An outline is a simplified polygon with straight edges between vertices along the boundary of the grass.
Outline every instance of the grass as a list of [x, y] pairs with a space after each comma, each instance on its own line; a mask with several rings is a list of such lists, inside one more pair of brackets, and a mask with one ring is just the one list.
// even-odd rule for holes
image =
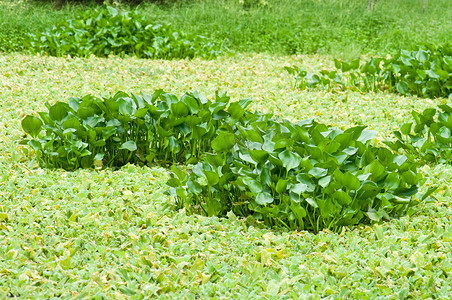
[[264, 54], [244, 54], [208, 61], [199, 59], [174, 61], [109, 58], [70, 59], [10, 54], [0, 54], [0, 98], [0, 141], [0, 297], [45, 298], [94, 298], [137, 299], [155, 297], [166, 299], [223, 298], [268, 298], [272, 299], [321, 298], [448, 298], [451, 292], [452, 255], [450, 249], [452, 238], [451, 205], [452, 167], [443, 165], [422, 167], [426, 185], [438, 184], [439, 190], [434, 194], [437, 201], [421, 204], [418, 212], [400, 219], [375, 225], [346, 228], [339, 234], [323, 231], [316, 235], [308, 232], [289, 232], [278, 228], [270, 229], [247, 219], [239, 219], [232, 215], [223, 219], [189, 215], [172, 207], [173, 199], [163, 195], [168, 175], [166, 169], [129, 166], [116, 170], [83, 170], [72, 172], [37, 168], [32, 158], [21, 153], [18, 143], [22, 135], [20, 120], [26, 114], [43, 109], [45, 101], [53, 102], [91, 93], [100, 96], [119, 91], [150, 92], [161, 87], [180, 96], [185, 91], [196, 90], [206, 95], [213, 95], [216, 89], [227, 90], [235, 100], [251, 96], [254, 100], [251, 109], [269, 111], [293, 120], [314, 117], [323, 122], [340, 126], [363, 124], [380, 131], [382, 139], [409, 117], [409, 111], [414, 108], [421, 110], [442, 101], [398, 96], [384, 93], [361, 95], [350, 92], [338, 94], [299, 91], [293, 88], [293, 80], [281, 66], [303, 63], [308, 68], [328, 66], [332, 61], [326, 56], [276, 56]]
[[[177, 1], [175, 5], [157, 5], [148, 3], [139, 7], [152, 21], [159, 23], [172, 23], [176, 29], [210, 37], [223, 41], [234, 52], [248, 52], [290, 54], [331, 54], [344, 59], [351, 59], [363, 54], [372, 54], [385, 55], [401, 48], [410, 48], [423, 42], [442, 43], [451, 40], [452, 24], [452, 11], [448, 0], [428, 1], [426, 11], [422, 10], [421, 0], [400, 1], [396, 0], [380, 1], [372, 11], [367, 11], [367, 1], [355, 0], [329, 0], [325, 1], [305, 0], [253, 1], [259, 4], [244, 7], [238, 0], [226, 0], [222, 1], [210, 0]], [[0, 51], [18, 51], [23, 50], [22, 44], [27, 32], [40, 32], [47, 26], [51, 26], [60, 19], [73, 16], [79, 9], [87, 9], [80, 5], [66, 6], [60, 11], [53, 10], [51, 4], [20, 1], [2, 0], [0, 4]]]
[[74, 8], [67, 8], [61, 11], [54, 11], [52, 4], [40, 3], [37, 6], [35, 2], [22, 0], [14, 1], [2, 0], [0, 3], [0, 51], [7, 52], [24, 51], [24, 43], [27, 33], [36, 32], [42, 32], [45, 28], [54, 25], [59, 19], [74, 16]]

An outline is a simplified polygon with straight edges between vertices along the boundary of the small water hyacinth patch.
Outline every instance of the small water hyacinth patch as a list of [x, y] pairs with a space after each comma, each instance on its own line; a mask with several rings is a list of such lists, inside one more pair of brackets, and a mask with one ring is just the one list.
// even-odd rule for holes
[[80, 12], [75, 19], [66, 20], [59, 23], [39, 34], [29, 34], [25, 48], [32, 53], [38, 53], [56, 56], [64, 56], [68, 55], [82, 57], [93, 55], [103, 57], [111, 54], [123, 56], [130, 55], [145, 58], [171, 59], [200, 57], [211, 58], [223, 53], [222, 44], [202, 36], [190, 34], [174, 30], [170, 24], [153, 24], [142, 14], [138, 10], [130, 11], [120, 10], [110, 6]]
[[244, 111], [250, 100], [243, 100], [230, 104], [226, 111], [230, 99], [225, 93], [217, 93], [213, 101], [195, 92], [185, 94], [179, 100], [175, 95], [158, 90], [151, 95], [119, 92], [112, 97], [103, 99], [88, 95], [81, 98], [72, 98], [67, 102], [46, 103], [47, 112], [39, 112], [37, 116], [33, 115], [26, 116], [22, 121], [22, 128], [32, 137], [21, 142], [31, 146], [41, 166], [49, 168], [62, 168], [68, 170], [98, 166], [119, 167], [128, 163], [144, 165], [155, 163], [163, 165], [178, 163], [196, 163], [198, 158], [206, 152], [212, 151], [211, 141], [223, 132], [233, 131], [234, 122]]
[[311, 230], [317, 232], [326, 228], [337, 232], [344, 226], [383, 220], [401, 216], [419, 202], [412, 197], [417, 193], [420, 177], [417, 171], [417, 164], [404, 155], [395, 154], [387, 148], [372, 146], [372, 140], [377, 133], [362, 126], [350, 128], [344, 131], [308, 120], [294, 124], [288, 121], [278, 121], [267, 115], [251, 113], [243, 117], [235, 133], [225, 133], [218, 136], [212, 143], [213, 153], [207, 153], [200, 162], [188, 168], [172, 167], [174, 175], [167, 183], [172, 187], [168, 193], [177, 198], [178, 207], [209, 216], [225, 215], [231, 210], [237, 215], [246, 217], [250, 215], [270, 226], [281, 226], [293, 229]]
[[427, 108], [421, 113], [416, 111], [412, 111], [414, 122], [409, 122], [402, 125], [399, 131], [393, 131], [397, 141], [385, 143], [395, 151], [402, 151], [413, 158], [418, 160], [423, 163], [444, 163], [448, 164], [452, 163], [452, 108], [448, 105], [439, 105], [438, 108]]
[[307, 72], [296, 66], [284, 68], [291, 74], [295, 75], [296, 87], [302, 90], [309, 88], [332, 90], [344, 90], [349, 89], [365, 93], [371, 91], [387, 91], [404, 95], [413, 95], [430, 98], [452, 96], [452, 46], [448, 44], [438, 46], [430, 45], [420, 46], [416, 51], [401, 50], [393, 58], [372, 58], [366, 62], [360, 63], [359, 58], [349, 63], [335, 59], [335, 71], [323, 70], [318, 73]]
[[230, 211], [239, 216], [252, 216], [270, 226], [282, 226], [292, 229], [319, 231], [325, 228], [338, 232], [343, 226], [386, 220], [404, 215], [413, 206], [420, 202], [414, 197], [418, 189], [420, 176], [417, 172], [417, 164], [407, 156], [372, 144], [377, 132], [358, 126], [343, 130], [308, 120], [295, 123], [275, 118], [271, 115], [245, 110], [252, 100], [246, 99], [233, 103], [225, 93], [218, 93], [212, 101], [196, 93], [187, 93], [179, 99], [174, 95], [158, 90], [152, 95], [119, 92], [112, 97], [101, 99], [89, 95], [82, 98], [71, 98], [68, 103], [58, 102], [52, 105], [47, 103], [48, 112], [39, 112], [38, 116], [28, 115], [22, 121], [22, 128], [33, 138], [23, 141], [32, 148], [42, 167], [71, 169], [107, 166], [117, 167], [129, 163], [143, 165], [158, 163], [166, 166], [171, 165], [172, 175], [167, 183], [170, 187], [167, 193], [175, 197], [177, 207], [208, 216], [225, 216]]

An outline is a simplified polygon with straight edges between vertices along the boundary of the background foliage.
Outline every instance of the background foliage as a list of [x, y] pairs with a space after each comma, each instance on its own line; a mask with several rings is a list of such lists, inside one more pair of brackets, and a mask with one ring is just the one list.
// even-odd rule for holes
[[90, 55], [105, 56], [112, 54], [123, 56], [130, 55], [146, 58], [163, 58], [167, 59], [182, 58], [191, 58], [198, 56], [206, 58], [215, 57], [222, 52], [221, 43], [208, 40], [204, 37], [173, 30], [169, 24], [151, 24], [144, 15], [140, 14], [138, 10], [130, 11], [123, 11], [110, 6], [104, 7], [79, 13], [75, 18], [60, 22], [43, 32], [36, 35], [30, 34], [26, 44], [26, 49], [33, 53], [38, 53], [59, 56], [69, 55], [86, 57]]
[[430, 44], [417, 46], [417, 50], [411, 51], [401, 49], [391, 58], [374, 57], [367, 61], [360, 63], [359, 59], [349, 62], [335, 60], [335, 70], [322, 70], [318, 73], [308, 72], [296, 66], [284, 68], [291, 74], [295, 75], [296, 86], [302, 90], [309, 88], [318, 88], [333, 91], [350, 89], [365, 93], [371, 91], [384, 91], [395, 92], [405, 95], [413, 95], [430, 98], [441, 97], [452, 97], [452, 45], [447, 43], [440, 45], [434, 45]]
[[[149, 18], [152, 23], [164, 24], [171, 23], [175, 31], [181, 31], [194, 35], [208, 36], [217, 41], [225, 42], [227, 47], [238, 52], [265, 52], [285, 54], [331, 54], [346, 59], [355, 58], [364, 53], [368, 53], [384, 55], [395, 52], [401, 48], [408, 49], [419, 43], [430, 42], [434, 44], [442, 43], [451, 39], [452, 17], [448, 0], [429, 1], [424, 14], [420, 1], [400, 1], [394, 0], [380, 1], [373, 10], [367, 12], [367, 1], [355, 0], [333, 0], [323, 1], [305, 0], [289, 1], [289, 0], [258, 2], [228, 0], [228, 1], [201, 0], [164, 4], [143, 3], [139, 7], [140, 12]], [[0, 41], [0, 49], [7, 51], [20, 50], [28, 31], [36, 34], [68, 17], [74, 17], [78, 10], [87, 10], [79, 4], [65, 5], [60, 11], [55, 11], [52, 4], [37, 4], [33, 2], [3, 0], [0, 4], [1, 23], [9, 25], [0, 27], [0, 37], [5, 36]], [[15, 28], [14, 38], [12, 33], [9, 28]]]

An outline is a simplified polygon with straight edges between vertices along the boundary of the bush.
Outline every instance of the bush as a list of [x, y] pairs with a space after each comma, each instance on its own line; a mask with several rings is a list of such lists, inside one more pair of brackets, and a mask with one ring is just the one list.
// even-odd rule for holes
[[112, 54], [123, 56], [130, 55], [146, 58], [161, 58], [166, 59], [203, 57], [208, 58], [216, 56], [222, 52], [220, 44], [210, 41], [205, 37], [174, 31], [170, 25], [152, 24], [142, 15], [137, 11], [120, 11], [113, 7], [108, 6], [104, 8], [100, 8], [80, 13], [75, 19], [64, 21], [48, 29], [40, 34], [30, 34], [27, 46], [32, 53], [40, 53], [55, 56], [61, 56], [68, 55], [85, 57], [90, 55], [105, 56]]

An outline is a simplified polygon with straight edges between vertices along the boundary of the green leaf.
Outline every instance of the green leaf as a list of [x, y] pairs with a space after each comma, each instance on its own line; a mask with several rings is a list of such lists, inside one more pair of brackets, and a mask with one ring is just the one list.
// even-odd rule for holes
[[287, 170], [288, 171], [291, 169], [297, 168], [300, 164], [302, 159], [297, 153], [292, 152], [288, 150], [283, 150], [285, 151], [281, 152], [278, 156], [282, 163], [282, 164]]
[[361, 133], [360, 137], [357, 140], [365, 144], [366, 142], [375, 138], [378, 132], [374, 130], [363, 130]]
[[381, 180], [383, 175], [387, 172], [385, 172], [385, 168], [378, 160], [374, 160], [373, 162], [364, 168], [366, 169], [364, 169], [366, 173], [371, 173], [371, 176], [372, 180], [377, 181]]
[[252, 99], [250, 98], [244, 98], [246, 99], [242, 99], [238, 101], [238, 104], [244, 109], [245, 109], [252, 103]]
[[118, 15], [118, 10], [116, 8], [109, 6], [107, 6], [107, 9], [109, 13], [111, 16], [112, 17], [116, 17], [114, 16]]
[[328, 170], [323, 168], [315, 167], [310, 170], [309, 170], [308, 174], [309, 174], [316, 178], [320, 178], [326, 176]]
[[228, 111], [233, 119], [239, 119], [243, 116], [245, 112], [241, 105], [237, 102], [232, 102], [228, 108]]
[[417, 176], [413, 171], [409, 170], [406, 171], [402, 173], [402, 178], [410, 185], [414, 185], [418, 184], [418, 180]]
[[181, 99], [182, 102], [185, 103], [192, 114], [196, 114], [199, 112], [200, 108], [200, 104], [197, 99], [196, 99], [192, 96], [188, 94], [184, 94]]
[[209, 163], [213, 166], [219, 167], [224, 165], [224, 161], [223, 159], [220, 155], [216, 154], [209, 153], [205, 153], [205, 157]]
[[251, 158], [257, 163], [262, 163], [262, 164], [266, 162], [269, 156], [268, 152], [264, 150], [254, 150], [248, 149], [248, 153], [249, 153]]
[[291, 192], [296, 193], [294, 194], [302, 195], [300, 194], [304, 193], [309, 190], [309, 188], [307, 184], [303, 183], [297, 183], [292, 187]]
[[221, 133], [212, 141], [211, 145], [212, 149], [219, 153], [231, 151], [233, 147], [235, 144], [235, 138], [234, 134], [230, 133]]
[[344, 178], [345, 182], [343, 183], [345, 187], [351, 190], [357, 190], [360, 188], [361, 184], [359, 179], [354, 175], [349, 172], [345, 172], [347, 173], [344, 173]]
[[288, 183], [288, 180], [279, 179], [276, 185], [276, 192], [280, 194], [282, 194], [286, 192]]
[[336, 199], [340, 205], [341, 204], [343, 206], [347, 206], [351, 204], [352, 203], [352, 199], [349, 194], [343, 191], [339, 190], [337, 191], [335, 191], [332, 195], [332, 197]]
[[124, 115], [132, 115], [134, 106], [132, 105], [134, 104], [132, 99], [127, 97], [128, 98], [120, 98], [118, 101], [119, 108], [119, 112]]
[[326, 176], [322, 178], [321, 178], [318, 183], [319, 183], [320, 186], [324, 187], [324, 188], [328, 186], [331, 180], [331, 176]]
[[367, 199], [373, 199], [380, 191], [380, 189], [374, 182], [370, 181], [364, 181], [361, 186], [357, 191], [357, 198], [360, 199], [364, 200]]
[[379, 222], [381, 219], [381, 215], [374, 209], [370, 207], [369, 207], [368, 211], [366, 213], [369, 218], [374, 221]]
[[63, 129], [67, 129], [72, 128], [77, 130], [81, 128], [81, 125], [79, 120], [74, 116], [74, 117], [66, 119], [63, 123]]
[[49, 114], [50, 118], [56, 121], [60, 121], [59, 122], [65, 118], [70, 110], [69, 104], [61, 102], [58, 102], [49, 108]]
[[405, 135], [409, 135], [411, 133], [411, 129], [413, 124], [412, 122], [410, 123], [406, 123], [401, 126], [400, 131], [401, 133]]
[[306, 198], [307, 203], [313, 207], [315, 208], [319, 208], [319, 206], [316, 200], [312, 198]]
[[261, 183], [249, 177], [245, 177], [243, 180], [243, 181], [248, 187], [253, 194], [258, 194], [262, 192], [263, 188]]
[[187, 175], [185, 171], [183, 171], [181, 167], [174, 165], [171, 166], [171, 170], [183, 183], [187, 177]]
[[305, 209], [299, 204], [301, 203], [293, 202], [293, 200], [290, 204], [290, 208], [294, 213], [296, 215], [297, 219], [301, 220], [306, 217], [307, 213]]
[[102, 161], [104, 157], [104, 153], [97, 153], [94, 157], [94, 161]]
[[422, 201], [426, 199], [438, 189], [438, 186], [433, 186], [431, 187], [424, 193], [420, 199], [420, 201]]
[[39, 118], [29, 115], [24, 118], [21, 122], [22, 127], [25, 132], [29, 134], [33, 137], [37, 137], [40, 132], [42, 128], [43, 123], [42, 122]]
[[399, 93], [403, 95], [406, 95], [408, 93], [409, 85], [406, 81], [402, 81], [397, 83], [396, 88]]
[[213, 186], [217, 184], [219, 181], [219, 174], [218, 176], [217, 172], [205, 170], [203, 170], [204, 173], [208, 182], [209, 186]]
[[270, 204], [274, 201], [273, 197], [269, 193], [265, 192], [262, 192], [258, 194], [255, 200], [255, 201], [257, 204], [265, 206], [265, 205]]
[[137, 150], [137, 146], [135, 142], [133, 141], [126, 141], [128, 142], [124, 142], [119, 149], [122, 150], [122, 149], [127, 150], [132, 152], [136, 150]]
[[171, 109], [174, 114], [175, 117], [178, 118], [184, 117], [188, 115], [189, 111], [187, 107], [184, 103], [179, 101], [180, 102], [174, 103], [172, 104]]

